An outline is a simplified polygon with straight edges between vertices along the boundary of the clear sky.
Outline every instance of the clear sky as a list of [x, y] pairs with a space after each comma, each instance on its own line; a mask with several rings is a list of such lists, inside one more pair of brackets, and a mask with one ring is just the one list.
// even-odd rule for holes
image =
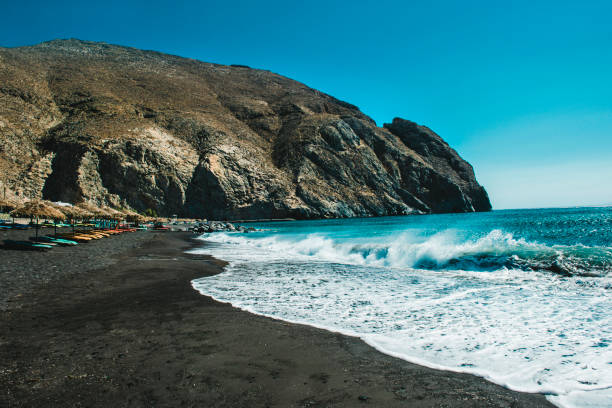
[[612, 1], [595, 1], [369, 1], [179, 1], [168, 2], [151, 0], [90, 2], [74, 1], [21, 1], [1, 5], [0, 46], [29, 45], [56, 38], [76, 38], [150, 49], [223, 64], [243, 64], [279, 73], [354, 104], [381, 125], [401, 116], [432, 128], [474, 166], [479, 181], [488, 189], [494, 208], [514, 208], [612, 204]]

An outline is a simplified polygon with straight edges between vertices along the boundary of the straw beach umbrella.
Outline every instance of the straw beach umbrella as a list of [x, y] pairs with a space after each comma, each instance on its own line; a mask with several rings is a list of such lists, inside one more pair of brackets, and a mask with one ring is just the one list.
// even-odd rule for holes
[[[64, 220], [69, 218], [69, 216], [65, 213], [67, 212], [63, 210], [64, 206], [58, 203], [44, 200], [43, 203], [44, 203], [51, 206], [63, 214], [62, 220], [63, 219]], [[54, 222], [54, 235], [57, 235], [57, 219], [55, 219]]]
[[78, 203], [74, 206], [76, 206], [89, 212], [95, 216], [97, 217], [102, 216], [106, 216], [106, 212], [100, 207], [90, 202], [84, 202], [86, 201]]
[[82, 211], [82, 210], [77, 207], [66, 205], [67, 206], [61, 205], [63, 206], [56, 205], [56, 209], [57, 209], [65, 215], [67, 219], [71, 220], [75, 218], [81, 217]]
[[118, 210], [106, 206], [102, 208], [109, 214], [109, 218], [117, 220], [124, 219], [126, 215], [122, 212]]
[[75, 220], [80, 219], [84, 219], [91, 216], [92, 214], [84, 209], [71, 205], [56, 205], [56, 208], [64, 214], [66, 218], [70, 220], [72, 226], [73, 234], [75, 231]]
[[14, 210], [10, 214], [15, 217], [28, 217], [36, 219], [36, 239], [38, 236], [38, 228], [39, 230], [38, 222], [39, 218], [60, 219], [64, 219], [64, 214], [52, 206], [44, 202], [39, 200], [37, 200], [28, 202]]
[[106, 218], [109, 220], [116, 221], [121, 220], [125, 218], [125, 214], [119, 211], [107, 206], [102, 207], [102, 208], [107, 214]]
[[137, 223], [141, 222], [146, 218], [136, 212], [135, 212], [128, 209], [124, 209], [121, 211], [125, 214], [125, 218], [128, 222], [132, 222]]
[[89, 202], [80, 202], [82, 203], [77, 203], [76, 206], [88, 212], [95, 219], [101, 219], [105, 218], [109, 216], [109, 214], [101, 208]]
[[17, 208], [18, 207], [18, 203], [17, 202], [10, 199], [0, 199], [0, 212], [7, 211], [11, 211]]
[[[0, 200], [0, 212], [5, 211], [9, 212], [19, 207], [25, 203], [24, 199], [14, 195], [11, 197], [5, 197], [1, 199]], [[13, 219], [13, 225], [15, 222], [14, 217], [12, 217]]]
[[[4, 212], [5, 211], [11, 211], [17, 208], [19, 205], [17, 202], [10, 199], [4, 198], [6, 199], [0, 199], [0, 213]], [[13, 222], [14, 224], [14, 219]]]

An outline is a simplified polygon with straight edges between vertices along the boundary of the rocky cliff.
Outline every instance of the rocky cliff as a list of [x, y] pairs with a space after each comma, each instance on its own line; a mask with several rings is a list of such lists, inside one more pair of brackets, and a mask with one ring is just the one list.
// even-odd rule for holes
[[491, 208], [486, 192], [476, 181], [472, 167], [430, 129], [398, 118], [380, 128], [358, 108], [292, 80], [270, 72], [241, 66], [224, 66], [148, 51], [76, 40], [56, 40], [30, 47], [0, 48], [0, 184], [10, 194], [71, 202], [84, 200], [142, 211], [151, 208], [158, 213], [220, 219], [345, 217], [440, 212], [486, 211]]

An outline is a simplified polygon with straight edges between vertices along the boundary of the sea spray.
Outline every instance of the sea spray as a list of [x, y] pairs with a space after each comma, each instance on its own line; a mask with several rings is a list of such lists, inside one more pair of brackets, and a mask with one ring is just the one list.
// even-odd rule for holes
[[606, 276], [612, 269], [612, 249], [603, 247], [590, 248], [580, 244], [572, 246], [562, 245], [549, 246], [514, 238], [512, 234], [496, 229], [479, 238], [467, 239], [460, 237], [457, 231], [447, 230], [426, 237], [405, 233], [375, 238], [356, 238], [348, 242], [331, 238], [318, 233], [295, 237], [263, 236], [241, 236], [223, 233], [210, 236], [205, 239], [210, 242], [238, 245], [280, 253], [289, 253], [300, 258], [356, 265], [367, 265], [379, 267], [427, 269], [487, 270], [491, 271], [506, 267], [527, 270], [541, 270], [571, 275]]

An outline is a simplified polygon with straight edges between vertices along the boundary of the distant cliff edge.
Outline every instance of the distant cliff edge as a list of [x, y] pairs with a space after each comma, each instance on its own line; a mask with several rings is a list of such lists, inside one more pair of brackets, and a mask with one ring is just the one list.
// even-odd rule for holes
[[356, 107], [274, 73], [238, 65], [225, 66], [120, 46], [74, 40], [56, 40], [29, 47], [0, 49], [0, 186], [11, 194], [71, 202], [84, 200], [142, 211], [150, 209], [161, 215], [176, 215], [216, 219], [349, 217], [425, 213], [485, 211], [492, 209], [486, 191], [476, 180], [471, 166], [429, 128], [398, 118], [380, 128]]

